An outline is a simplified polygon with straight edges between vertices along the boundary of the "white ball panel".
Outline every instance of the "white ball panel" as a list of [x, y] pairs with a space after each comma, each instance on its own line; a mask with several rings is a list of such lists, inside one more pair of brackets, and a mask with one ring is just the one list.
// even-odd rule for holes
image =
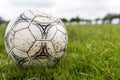
[[23, 58], [26, 57], [28, 57], [27, 53], [22, 51], [15, 48], [11, 50], [15, 53], [18, 53], [16, 55]]
[[10, 30], [11, 32], [12, 28], [10, 25], [9, 23], [6, 29], [5, 36]]
[[12, 27], [13, 29], [14, 25], [14, 24], [18, 18], [18, 16], [17, 16], [11, 20], [8, 25], [7, 28]]
[[14, 52], [12, 51], [8, 53], [9, 55], [16, 64], [17, 62], [14, 57], [12, 53]]
[[56, 25], [57, 29], [66, 34], [67, 32], [65, 28], [63, 27], [65, 26], [60, 25]]
[[8, 47], [6, 41], [5, 42], [5, 47], [8, 54], [9, 54], [10, 49]]
[[[57, 30], [56, 26], [53, 26], [48, 30], [47, 37], [48, 40], [52, 39], [57, 31]], [[50, 27], [50, 26], [49, 25], [49, 27]]]
[[34, 15], [31, 11], [32, 10], [28, 10], [24, 12], [24, 15], [28, 18], [32, 20], [35, 16]]
[[47, 41], [45, 42], [46, 44], [49, 55], [50, 54], [53, 58], [56, 54], [56, 52], [51, 41]]
[[9, 37], [8, 41], [11, 48], [15, 47], [14, 46], [13, 42], [14, 44], [14, 32], [12, 30], [9, 35]]
[[36, 26], [32, 24], [29, 26], [29, 28], [30, 30], [34, 36], [36, 40], [41, 40], [42, 38], [41, 32], [40, 28], [39, 28]]
[[48, 11], [45, 11], [41, 10], [41, 11], [36, 9], [34, 10], [32, 10], [32, 12], [36, 17], [34, 21], [43, 22], [53, 22], [57, 20], [57, 18], [52, 16], [51, 16], [50, 12], [48, 15]]
[[40, 41], [36, 41], [32, 47], [30, 49], [28, 53], [29, 56], [33, 56], [34, 55], [38, 52], [39, 52], [39, 51], [41, 47], [41, 42]]
[[12, 29], [7, 32], [9, 33], [5, 33], [5, 45], [8, 53], [14, 46], [14, 33]]
[[[10, 53], [9, 54], [9, 55], [13, 60], [16, 64], [22, 65], [30, 61], [29, 60], [29, 59], [27, 55], [25, 54], [28, 54], [24, 52], [16, 49], [14, 49], [16, 48], [12, 49]], [[17, 53], [17, 54], [16, 55], [16, 53]], [[24, 55], [24, 56], [23, 57], [23, 55]]]
[[37, 10], [39, 9], [32, 9], [31, 11], [34, 15], [35, 16], [40, 15], [39, 11]]
[[40, 16], [42, 17], [38, 16], [34, 19], [35, 22], [39, 22], [43, 23], [46, 22], [50, 22], [48, 23], [53, 22], [48, 18], [44, 17]]
[[28, 22], [21, 22], [17, 24], [16, 25], [13, 29], [15, 31], [22, 29], [27, 28], [30, 23]]
[[39, 17], [45, 17], [49, 15], [45, 12], [46, 11], [36, 9], [34, 9], [30, 11], [36, 16]]
[[62, 32], [58, 31], [57, 32], [52, 41], [55, 48], [57, 52], [64, 52], [65, 47], [67, 42], [66, 38], [66, 34], [65, 36]]
[[21, 30], [15, 33], [15, 39], [14, 44], [17, 49], [27, 52], [34, 42], [36, 40], [34, 38], [28, 29], [24, 29], [22, 30]]

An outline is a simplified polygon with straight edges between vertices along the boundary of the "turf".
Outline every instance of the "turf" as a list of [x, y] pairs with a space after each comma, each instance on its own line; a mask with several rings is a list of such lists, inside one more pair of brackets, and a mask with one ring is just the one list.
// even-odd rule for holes
[[67, 50], [65, 53], [65, 55], [61, 58], [60, 62], [53, 67], [45, 67], [27, 68], [23, 68], [16, 66], [13, 62], [8, 56], [5, 50], [4, 45], [4, 35], [5, 27], [0, 27], [0, 80], [120, 80], [120, 25], [105, 24], [103, 25], [67, 25], [67, 27], [69, 38], [69, 42]]

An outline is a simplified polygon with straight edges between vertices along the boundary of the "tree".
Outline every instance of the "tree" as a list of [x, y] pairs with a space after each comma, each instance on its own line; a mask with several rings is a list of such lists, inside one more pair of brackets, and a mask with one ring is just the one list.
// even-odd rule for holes
[[0, 26], [3, 22], [3, 20], [0, 16]]
[[69, 22], [72, 23], [72, 22], [76, 22], [76, 19], [75, 18], [71, 18]]
[[105, 24], [105, 22], [107, 19], [107, 17], [104, 17], [102, 20], [102, 24]]
[[67, 23], [69, 21], [65, 18], [60, 19], [65, 23]]
[[118, 15], [119, 23], [120, 25], [120, 14]]
[[0, 25], [7, 25], [8, 23], [8, 21], [5, 21], [1, 16], [0, 19]]
[[75, 19], [75, 20], [77, 23], [78, 25], [80, 21], [80, 18], [77, 16]]
[[88, 19], [84, 20], [86, 21], [86, 24], [91, 24], [92, 21]]
[[70, 23], [75, 22], [78, 24], [79, 24], [80, 20], [81, 19], [77, 16], [78, 17], [72, 18], [70, 19]]
[[111, 17], [104, 17], [102, 20], [103, 25], [106, 21], [108, 21], [106, 22], [111, 24], [112, 23], [112, 19], [114, 18]]
[[98, 24], [98, 21], [102, 19], [99, 18], [96, 18], [95, 20], [95, 24]]
[[120, 17], [119, 16], [120, 14], [107, 14], [103, 19], [103, 22], [104, 24], [106, 20], [108, 24], [109, 22], [111, 24], [113, 19], [118, 18], [119, 18], [119, 22], [120, 21]]

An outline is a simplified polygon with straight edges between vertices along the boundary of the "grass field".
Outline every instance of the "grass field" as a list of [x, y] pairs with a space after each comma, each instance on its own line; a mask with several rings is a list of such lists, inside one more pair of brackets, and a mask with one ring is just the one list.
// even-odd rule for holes
[[4, 46], [4, 35], [5, 27], [0, 27], [0, 80], [120, 80], [120, 25], [113, 25], [107, 24], [105, 25], [71, 25], [67, 26], [68, 33], [69, 37], [69, 42], [67, 50], [65, 54], [61, 59], [59, 63], [55, 66], [51, 68], [46, 67], [28, 68], [21, 68], [15, 65], [6, 53]]

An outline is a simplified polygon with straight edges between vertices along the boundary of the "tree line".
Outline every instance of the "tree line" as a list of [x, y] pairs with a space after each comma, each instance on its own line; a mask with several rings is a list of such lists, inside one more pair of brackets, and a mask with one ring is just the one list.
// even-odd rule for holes
[[0, 18], [0, 25], [2, 25], [6, 26], [7, 25], [9, 21], [4, 20], [1, 16]]
[[101, 24], [106, 24], [104, 23], [112, 24], [112, 22], [114, 19], [118, 19], [119, 21], [119, 25], [120, 23], [120, 14], [107, 14], [102, 18], [96, 18], [95, 20], [85, 19], [81, 18], [77, 16], [78, 17], [74, 17], [68, 20], [69, 19], [64, 18], [60, 19], [65, 23], [68, 23], [73, 24], [71, 23], [84, 24], [92, 24], [93, 20], [95, 23], [96, 24], [100, 23], [98, 22], [101, 21]]
[[[119, 21], [118, 23], [120, 24], [120, 14], [109, 14], [111, 13], [107, 14], [102, 18], [97, 18], [93, 20], [81, 18], [79, 16], [71, 18], [72, 19], [61, 18], [61, 19], [64, 23], [73, 24], [92, 24], [94, 21], [96, 25], [97, 24], [99, 23], [100, 20], [101, 22], [101, 24], [107, 24], [105, 23], [112, 24], [112, 22], [114, 19], [118, 19]], [[7, 25], [9, 21], [4, 20], [1, 16], [0, 18], [0, 25]]]
[[78, 17], [74, 17], [69, 20], [65, 18], [60, 19], [65, 23], [68, 23], [73, 24], [71, 23], [81, 24], [79, 23], [87, 24], [91, 24], [92, 22], [92, 20], [88, 19], [84, 19], [77, 16]]
[[107, 14], [105, 17], [101, 18], [96, 18], [95, 20], [97, 25], [99, 20], [100, 21], [103, 23], [101, 24], [103, 24], [107, 23], [112, 24], [112, 22], [114, 19], [118, 19], [119, 21], [118, 23], [120, 24], [120, 14]]

